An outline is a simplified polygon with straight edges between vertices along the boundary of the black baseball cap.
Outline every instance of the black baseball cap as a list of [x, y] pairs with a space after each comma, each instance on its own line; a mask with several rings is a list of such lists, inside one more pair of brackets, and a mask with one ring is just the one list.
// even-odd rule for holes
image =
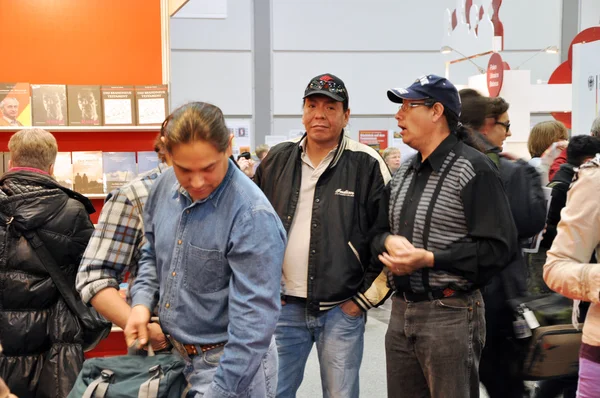
[[387, 91], [387, 95], [390, 101], [397, 103], [402, 103], [404, 99], [411, 100], [416, 100], [433, 99], [437, 102], [440, 102], [444, 107], [452, 112], [459, 118], [461, 111], [461, 100], [457, 89], [450, 81], [442, 77], [435, 75], [427, 75], [417, 78], [413, 84], [406, 88], [393, 88]]
[[339, 102], [343, 102], [348, 101], [348, 94], [344, 82], [339, 78], [332, 74], [326, 73], [315, 77], [310, 81], [305, 90], [303, 99], [309, 96], [318, 94], [327, 96]]

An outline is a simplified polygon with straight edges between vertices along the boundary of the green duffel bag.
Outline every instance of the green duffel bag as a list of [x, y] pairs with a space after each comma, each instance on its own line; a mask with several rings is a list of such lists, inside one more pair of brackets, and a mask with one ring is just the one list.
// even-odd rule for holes
[[182, 398], [187, 394], [187, 382], [183, 374], [185, 363], [180, 357], [174, 354], [166, 354], [151, 356], [138, 356], [134, 355], [94, 358], [85, 361], [82, 369], [68, 398]]

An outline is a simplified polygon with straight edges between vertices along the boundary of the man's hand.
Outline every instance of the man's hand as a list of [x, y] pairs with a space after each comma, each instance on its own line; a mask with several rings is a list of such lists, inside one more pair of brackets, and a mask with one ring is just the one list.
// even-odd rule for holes
[[414, 247], [405, 237], [396, 235], [389, 235], [386, 239], [384, 244], [387, 252], [392, 256], [399, 256], [408, 251], [414, 250]]
[[240, 169], [245, 174], [249, 177], [252, 178], [254, 175], [254, 161], [251, 159], [249, 160], [245, 158], [239, 158], [237, 162]]
[[127, 347], [131, 347], [137, 344], [137, 348], [143, 348], [149, 342], [149, 325], [151, 314], [149, 309], [142, 305], [136, 305], [132, 310], [124, 330]]
[[362, 310], [354, 301], [350, 300], [346, 301], [340, 305], [340, 309], [346, 314], [352, 317], [357, 317], [364, 312]]
[[157, 351], [165, 349], [169, 345], [168, 341], [159, 324], [154, 322], [149, 323], [148, 327], [150, 343], [153, 349], [153, 350]]
[[401, 276], [410, 274], [419, 269], [427, 267], [433, 267], [434, 261], [434, 256], [432, 252], [422, 249], [413, 248], [412, 250], [408, 250], [395, 256], [385, 253], [379, 256], [379, 260], [387, 267], [388, 267], [393, 274]]

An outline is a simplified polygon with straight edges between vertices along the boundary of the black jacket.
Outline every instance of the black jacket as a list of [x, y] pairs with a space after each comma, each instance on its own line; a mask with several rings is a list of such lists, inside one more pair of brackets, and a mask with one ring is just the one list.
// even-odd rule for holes
[[557, 226], [561, 218], [560, 214], [563, 207], [565, 207], [567, 199], [567, 194], [573, 179], [575, 172], [575, 166], [568, 163], [562, 164], [552, 180], [547, 186], [552, 189], [551, 199], [546, 222], [546, 231], [540, 244], [540, 246], [546, 249], [550, 248], [557, 233]]
[[[312, 210], [307, 296], [308, 308], [313, 311], [327, 310], [351, 297], [362, 309], [366, 310], [383, 302], [389, 293], [382, 267], [371, 263], [370, 242], [385, 184], [391, 179], [389, 170], [381, 158], [374, 150], [347, 137], [342, 133], [336, 153], [328, 168], [321, 176], [316, 185]], [[283, 142], [271, 149], [256, 171], [255, 181], [270, 201], [280, 217], [288, 234], [295, 213], [299, 197], [302, 165], [301, 154], [302, 148], [299, 142]]]
[[[546, 203], [539, 174], [533, 167], [523, 160], [511, 160], [499, 154], [499, 150], [491, 146], [484, 137], [480, 136], [486, 148], [486, 154], [497, 164], [505, 189], [508, 198], [519, 239], [526, 239], [532, 237], [544, 229], [546, 218]], [[506, 305], [507, 299], [523, 296], [527, 294], [527, 274], [526, 265], [521, 251], [517, 250], [505, 269], [500, 274], [493, 278], [483, 292], [486, 308], [486, 329], [490, 335], [510, 335], [512, 331], [512, 310]]]
[[[63, 397], [67, 396], [81, 368], [83, 361], [83, 352], [80, 344], [82, 336], [78, 321], [69, 311], [45, 269], [26, 239], [9, 226], [0, 224], [0, 322], [0, 337], [4, 350], [0, 357], [0, 377], [6, 381], [12, 393], [20, 397]], [[9, 217], [13, 217], [30, 230], [36, 230], [68, 279], [74, 283], [76, 273], [81, 257], [93, 230], [88, 214], [95, 210], [88, 199], [61, 186], [52, 178], [43, 174], [29, 171], [10, 171], [0, 179], [0, 211]]]

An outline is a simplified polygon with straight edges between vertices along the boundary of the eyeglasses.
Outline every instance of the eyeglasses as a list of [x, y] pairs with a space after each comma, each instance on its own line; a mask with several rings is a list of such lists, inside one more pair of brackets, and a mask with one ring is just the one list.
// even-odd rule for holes
[[315, 90], [326, 90], [332, 93], [346, 93], [346, 90], [344, 86], [332, 81], [314, 80], [309, 84], [309, 88]]
[[410, 109], [420, 106], [432, 107], [435, 103], [435, 101], [433, 100], [427, 100], [423, 102], [409, 102], [411, 103], [406, 102], [402, 102], [402, 103], [399, 108], [400, 109], [405, 112], [406, 112]]
[[496, 121], [495, 124], [497, 124], [501, 125], [505, 127], [505, 131], [508, 132], [510, 128], [510, 121], [506, 122], [502, 122]]

